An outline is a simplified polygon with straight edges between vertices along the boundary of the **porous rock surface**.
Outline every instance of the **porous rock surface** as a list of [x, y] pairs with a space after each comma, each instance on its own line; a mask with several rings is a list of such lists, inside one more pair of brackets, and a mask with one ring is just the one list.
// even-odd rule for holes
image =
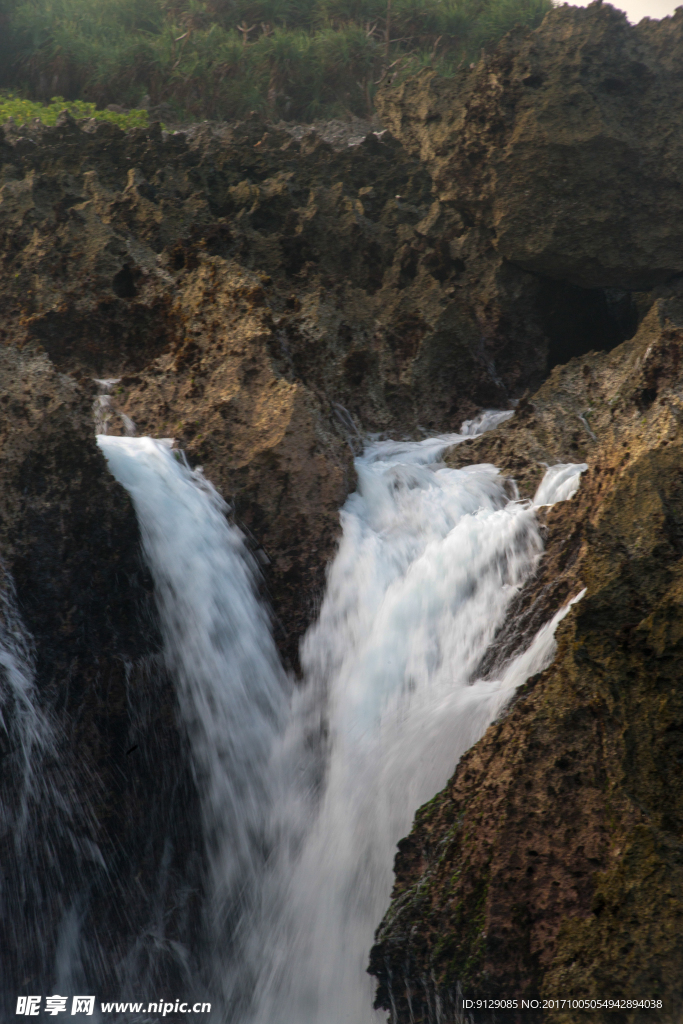
[[[501, 405], [543, 376], [548, 346], [537, 301], [538, 280], [517, 270], [470, 273], [433, 232], [431, 180], [423, 166], [386, 133], [369, 133], [361, 143], [331, 145], [314, 132], [299, 133], [266, 124], [256, 116], [238, 125], [196, 126], [173, 135], [157, 126], [127, 133], [101, 122], [75, 124], [65, 113], [56, 128], [6, 125], [0, 140], [0, 341], [46, 354], [58, 369], [88, 383], [93, 378], [122, 378], [112, 398], [117, 408], [135, 420], [139, 431], [173, 436], [233, 504], [238, 521], [264, 551], [265, 580], [278, 617], [280, 646], [294, 664], [299, 640], [323, 584], [324, 566], [334, 548], [339, 508], [353, 483], [352, 457], [363, 429], [401, 434], [454, 428], [480, 405]], [[108, 430], [124, 429], [114, 416]]]
[[[529, 680], [501, 718], [462, 759], [446, 789], [418, 812], [412, 834], [399, 844], [393, 902], [377, 933], [369, 969], [379, 980], [377, 1001], [393, 1022], [554, 1020], [578, 1023], [587, 1011], [566, 1005], [543, 1012], [543, 999], [662, 1000], [655, 1008], [591, 1009], [592, 1019], [678, 1021], [683, 1004], [682, 847], [683, 700], [679, 686], [683, 505], [680, 483], [683, 328], [681, 236], [670, 220], [680, 203], [683, 155], [679, 148], [681, 101], [676, 57], [683, 43], [683, 15], [633, 26], [609, 5], [593, 4], [587, 9], [557, 8], [534, 33], [514, 32], [470, 72], [446, 82], [427, 70], [381, 100], [382, 114], [393, 133], [429, 167], [452, 251], [489, 251], [490, 261], [546, 275], [573, 286], [655, 290], [632, 296], [641, 320], [637, 335], [609, 352], [587, 354], [556, 367], [537, 393], [520, 401], [513, 419], [487, 435], [457, 447], [446, 460], [453, 466], [490, 461], [515, 480], [522, 497], [531, 497], [548, 464], [587, 462], [578, 496], [541, 513], [547, 548], [537, 573], [520, 594], [478, 673], [493, 679], [567, 600], [586, 591], [557, 630], [558, 655], [549, 670]], [[463, 1004], [465, 998], [503, 1000], [494, 1008]], [[521, 999], [538, 1000], [536, 1013], [521, 1009]]]
[[[371, 968], [380, 980], [378, 1000], [399, 1021], [427, 1021], [438, 999], [448, 1020], [462, 1019], [462, 997], [507, 999], [661, 999], [663, 1007], [647, 1019], [672, 1022], [679, 1018], [682, 994], [683, 950], [680, 928], [683, 886], [681, 774], [683, 770], [683, 695], [680, 688], [683, 558], [682, 420], [683, 292], [659, 296], [636, 337], [609, 353], [586, 356], [555, 369], [547, 382], [504, 426], [453, 451], [451, 465], [491, 460], [518, 479], [522, 494], [531, 495], [548, 463], [587, 462], [577, 496], [545, 512], [546, 551], [537, 573], [520, 592], [494, 646], [495, 660], [479, 669], [491, 678], [568, 599], [586, 592], [557, 630], [558, 652], [551, 667], [522, 686], [511, 708], [461, 760], [449, 785], [418, 813], [412, 834], [399, 844], [393, 904], [377, 934]], [[574, 1022], [586, 1011], [566, 1009], [551, 1018]], [[595, 1020], [612, 1020], [614, 1010], [590, 1011]], [[495, 1020], [517, 1020], [516, 1014], [495, 1012]], [[479, 1012], [474, 1020], [494, 1020], [494, 1013]], [[634, 1010], [618, 1019], [637, 1019]]]
[[515, 31], [473, 69], [460, 71], [454, 80], [439, 78], [430, 68], [379, 97], [379, 111], [391, 130], [430, 170], [438, 199], [460, 227], [450, 246], [455, 256], [481, 246], [485, 239], [501, 259], [531, 272], [585, 287], [649, 288], [683, 270], [683, 231], [680, 213], [683, 201], [683, 141], [679, 130], [683, 114], [680, 67], [683, 50], [683, 14], [680, 10], [671, 18], [630, 25], [624, 13], [598, 1], [585, 8], [557, 7], [535, 32]]

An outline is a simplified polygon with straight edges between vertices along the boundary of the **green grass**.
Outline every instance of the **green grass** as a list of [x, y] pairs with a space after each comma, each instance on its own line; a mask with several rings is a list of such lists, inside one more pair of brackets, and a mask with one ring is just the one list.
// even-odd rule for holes
[[553, 0], [231, 0], [229, 0], [0, 0], [0, 85], [43, 102], [55, 94], [101, 108], [112, 102], [134, 108], [147, 96], [152, 105], [167, 104], [166, 118], [235, 118], [253, 109], [276, 118], [301, 119], [371, 113], [374, 95], [389, 66], [402, 75], [429, 63], [446, 76], [462, 63], [471, 61], [518, 23], [535, 27], [552, 6]]
[[135, 127], [146, 127], [148, 123], [147, 110], [131, 110], [126, 113], [118, 113], [106, 110], [98, 110], [94, 103], [88, 103], [82, 100], [68, 101], [60, 97], [53, 97], [49, 103], [43, 104], [20, 97], [9, 91], [0, 91], [0, 124], [7, 122], [12, 117], [17, 127], [38, 120], [47, 125], [55, 125], [61, 111], [67, 110], [75, 119], [93, 118], [113, 123], [124, 129]]

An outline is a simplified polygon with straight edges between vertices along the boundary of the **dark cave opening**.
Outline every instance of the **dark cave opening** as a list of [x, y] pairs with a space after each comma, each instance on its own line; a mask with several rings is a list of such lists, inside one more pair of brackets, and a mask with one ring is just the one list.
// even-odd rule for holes
[[583, 355], [591, 351], [609, 351], [636, 333], [639, 320], [638, 309], [632, 293], [624, 290], [599, 288], [585, 289], [565, 282], [543, 279], [538, 294], [538, 306], [544, 331], [548, 339], [548, 370], [574, 357]]

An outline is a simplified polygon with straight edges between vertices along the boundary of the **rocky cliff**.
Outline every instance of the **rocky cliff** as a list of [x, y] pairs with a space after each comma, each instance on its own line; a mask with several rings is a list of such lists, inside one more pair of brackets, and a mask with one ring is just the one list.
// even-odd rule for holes
[[[392, 128], [422, 155], [451, 218], [468, 216], [478, 245], [485, 237], [496, 257], [574, 285], [642, 290], [669, 278], [671, 284], [631, 298], [641, 310], [654, 301], [634, 338], [606, 353], [591, 353], [556, 367], [539, 391], [519, 404], [515, 416], [496, 430], [453, 451], [449, 463], [492, 462], [516, 480], [523, 498], [532, 496], [546, 466], [558, 462], [587, 462], [578, 496], [545, 513], [546, 550], [536, 576], [525, 586], [479, 672], [492, 679], [569, 598], [586, 593], [558, 629], [558, 652], [551, 668], [526, 682], [509, 709], [461, 760], [449, 785], [418, 813], [412, 833], [399, 844], [393, 904], [378, 931], [370, 969], [379, 978], [378, 1003], [397, 1021], [529, 1019], [511, 1009], [467, 1009], [462, 999], [538, 999], [536, 1018], [577, 1022], [586, 1011], [571, 1007], [542, 1013], [543, 999], [662, 1000], [647, 1019], [673, 1021], [680, 1019], [683, 975], [680, 778], [683, 725], [679, 656], [682, 496], [680, 488], [682, 314], [680, 240], [666, 225], [677, 202], [683, 170], [673, 125], [682, 98], [671, 59], [683, 42], [683, 15], [633, 28], [614, 9], [596, 4], [585, 10], [557, 9], [533, 35], [510, 38], [458, 84], [439, 82], [427, 71], [384, 103]], [[624, 1004], [621, 1011], [592, 1009], [592, 1020], [633, 1020], [641, 1011]]]
[[548, 14], [539, 30], [512, 32], [472, 70], [461, 72], [455, 81], [441, 79], [428, 69], [382, 97], [378, 107], [392, 132], [420, 157], [432, 176], [438, 201], [456, 214], [463, 228], [461, 247], [473, 236], [479, 249], [485, 240], [501, 259], [528, 271], [585, 288], [646, 289], [683, 271], [683, 234], [673, 223], [681, 202], [680, 187], [683, 152], [679, 130], [683, 101], [679, 83], [682, 36], [680, 13], [661, 22], [645, 20], [637, 28], [630, 25], [622, 12], [598, 2], [580, 10], [562, 6]]
[[[196, 793], [177, 727], [175, 690], [157, 662], [159, 639], [153, 608], [151, 579], [140, 558], [138, 524], [127, 495], [113, 480], [93, 439], [92, 397], [70, 376], [59, 373], [45, 355], [22, 353], [8, 345], [0, 354], [0, 530], [2, 589], [0, 600], [0, 696], [3, 728], [0, 746], [2, 892], [0, 1013], [7, 1019], [15, 1013], [16, 993], [40, 991], [52, 976], [58, 946], [66, 957], [80, 925], [101, 938], [87, 950], [88, 961], [99, 963], [103, 985], [113, 987], [122, 960], [141, 936], [139, 967], [156, 944], [147, 931], [160, 894], [170, 935], [191, 931], [202, 865]], [[183, 839], [169, 847], [162, 823], [174, 819]], [[36, 703], [28, 689], [31, 675], [41, 699]], [[191, 885], [184, 900], [178, 901], [179, 887]], [[158, 960], [173, 961], [167, 949]]]
[[268, 125], [256, 116], [240, 125], [202, 126], [171, 134], [156, 127], [124, 134], [112, 125], [63, 119], [55, 129], [6, 125], [0, 148], [0, 304], [5, 342], [45, 352], [59, 369], [80, 377], [121, 377], [116, 404], [144, 430], [173, 435], [231, 499], [239, 519], [265, 553], [266, 575], [281, 627], [280, 643], [292, 662], [335, 537], [336, 512], [353, 478], [349, 457], [363, 429], [401, 434], [453, 429], [479, 406], [503, 406], [540, 383], [547, 368], [579, 351], [610, 348], [634, 333], [650, 287], [681, 269], [680, 240], [671, 225], [677, 187], [676, 30], [631, 30], [622, 15], [607, 9], [552, 13], [538, 33], [510, 35], [494, 53], [454, 81], [440, 81], [429, 71], [386, 94], [379, 107], [389, 129], [331, 144], [316, 133]]
[[[528, 685], [510, 710], [462, 760], [450, 785], [423, 810], [398, 854], [396, 895], [372, 955], [380, 1002], [396, 1022], [432, 1020], [439, 1000], [445, 1020], [461, 1020], [457, 988], [471, 995], [624, 995], [664, 999], [663, 1021], [675, 1020], [681, 997], [679, 759], [682, 708], [676, 676], [681, 498], [678, 469], [683, 241], [680, 234], [683, 15], [633, 28], [611, 6], [558, 7], [535, 33], [514, 32], [474, 67], [445, 82], [427, 70], [381, 98], [384, 128], [348, 145], [261, 121], [123, 132], [106, 123], [6, 126], [0, 138], [0, 365], [1, 542], [6, 586], [32, 639], [39, 690], [60, 728], [63, 772], [79, 759], [87, 769], [82, 830], [117, 868], [116, 900], [102, 894], [99, 911], [108, 922], [104, 961], [116, 964], [144, 924], [158, 877], [168, 886], [168, 928], [158, 978], [173, 977], [175, 938], [192, 943], [203, 855], [192, 843], [194, 791], [175, 717], [175, 698], [156, 661], [158, 639], [131, 506], [94, 446], [96, 378], [112, 380], [107, 429], [171, 436], [222, 491], [258, 558], [281, 652], [296, 668], [299, 638], [313, 616], [337, 537], [339, 508], [354, 483], [352, 459], [366, 432], [418, 437], [452, 429], [481, 407], [518, 405], [508, 424], [451, 454], [451, 461], [494, 461], [529, 496], [546, 462], [588, 462], [578, 498], [547, 513], [545, 559], [481, 670], [493, 675], [570, 596], [588, 590], [561, 628], [555, 665]], [[176, 820], [172, 851], [154, 845], [155, 821]], [[143, 891], [134, 920], [119, 913], [128, 893]], [[26, 985], [44, 969], [31, 952]], [[153, 773], [160, 762], [172, 769], [156, 787]], [[70, 907], [54, 906], [51, 920], [62, 920]]]
[[[662, 998], [664, 1010], [651, 1019], [674, 1021], [680, 1004], [683, 949], [680, 938], [682, 813], [679, 798], [683, 734], [683, 703], [678, 682], [682, 507], [679, 470], [683, 440], [679, 370], [683, 348], [683, 308], [679, 292], [658, 300], [635, 338], [608, 354], [579, 358], [560, 368], [508, 424], [455, 452], [454, 461], [494, 461], [520, 481], [522, 493], [531, 494], [547, 463], [585, 460], [589, 466], [576, 497], [549, 510], [545, 516], [546, 551], [536, 576], [523, 588], [497, 641], [493, 660], [479, 669], [492, 678], [562, 604], [585, 589], [587, 593], [558, 629], [558, 653], [550, 670], [529, 680], [500, 721], [462, 758], [447, 789], [419, 812], [412, 834], [398, 846], [394, 903], [378, 933], [371, 966], [380, 979], [379, 1004], [398, 1007], [394, 1019], [430, 1020], [429, 1006], [441, 998], [455, 1020], [458, 985], [469, 998]], [[553, 1013], [553, 1019], [574, 1021], [577, 1013]], [[597, 1020], [612, 1019], [612, 1012], [592, 1011]]]
[[[281, 644], [292, 660], [334, 541], [338, 509], [353, 480], [350, 456], [362, 430], [408, 433], [453, 429], [480, 405], [503, 405], [540, 381], [557, 345], [604, 346], [621, 340], [634, 330], [631, 298], [608, 298], [599, 290], [581, 292], [575, 314], [548, 309], [556, 286], [491, 255], [490, 246], [472, 243], [462, 221], [457, 229], [434, 192], [430, 171], [385, 131], [370, 132], [361, 143], [332, 146], [315, 133], [289, 132], [254, 119], [236, 126], [201, 126], [173, 135], [154, 127], [124, 134], [113, 126], [95, 122], [76, 124], [66, 114], [56, 129], [6, 125], [0, 148], [0, 302], [4, 343], [45, 352], [57, 368], [79, 378], [122, 377], [115, 401], [143, 430], [173, 435], [233, 501], [237, 516], [269, 558], [268, 585], [281, 625]], [[589, 309], [590, 339], [579, 337]]]

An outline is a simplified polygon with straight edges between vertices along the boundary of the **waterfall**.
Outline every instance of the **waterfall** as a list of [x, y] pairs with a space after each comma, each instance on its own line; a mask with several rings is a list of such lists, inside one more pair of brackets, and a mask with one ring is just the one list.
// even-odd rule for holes
[[[534, 506], [572, 497], [585, 465], [563, 465], [549, 469], [533, 503], [511, 500], [504, 481], [492, 464], [450, 470], [439, 461], [445, 448], [500, 421], [504, 414], [489, 414], [485, 419], [464, 425], [463, 433], [416, 443], [385, 442], [372, 444], [356, 462], [359, 486], [342, 511], [343, 538], [331, 569], [319, 618], [301, 646], [306, 685], [296, 694], [288, 733], [283, 743], [309, 787], [289, 803], [293, 830], [300, 838], [288, 863], [281, 859], [270, 882], [276, 914], [264, 939], [267, 952], [259, 986], [259, 1002], [253, 1018], [258, 1024], [367, 1024], [374, 1019], [372, 984], [365, 971], [373, 934], [390, 900], [394, 846], [409, 831], [416, 809], [444, 786], [462, 753], [479, 739], [519, 685], [553, 660], [555, 627], [570, 606], [563, 608], [497, 680], [476, 680], [476, 670], [512, 599], [537, 565], [542, 547]], [[311, 738], [318, 736], [318, 771], [311, 768]]]
[[230, 1021], [237, 1018], [251, 994], [250, 964], [240, 954], [258, 917], [260, 882], [276, 839], [273, 830], [276, 779], [269, 767], [274, 741], [284, 721], [289, 685], [272, 640], [268, 615], [255, 590], [256, 572], [240, 532], [226, 521], [227, 505], [199, 471], [192, 471], [166, 441], [99, 435], [98, 440], [113, 474], [131, 495], [139, 521], [145, 557], [152, 572], [163, 637], [165, 662], [177, 685], [182, 719], [189, 736], [193, 770], [202, 802], [203, 827], [210, 868], [206, 897], [205, 984]]
[[145, 555], [154, 579], [167, 669], [177, 683], [181, 716], [189, 739], [210, 870], [206, 886], [204, 985], [223, 1024], [371, 1024], [373, 989], [365, 970], [374, 931], [389, 901], [395, 843], [409, 831], [415, 810], [445, 784], [462, 753], [478, 739], [521, 683], [553, 660], [555, 627], [570, 606], [563, 608], [496, 680], [477, 678], [477, 669], [515, 594], [537, 565], [543, 547], [534, 508], [573, 496], [586, 465], [559, 465], [548, 470], [533, 502], [520, 500], [492, 464], [450, 469], [441, 462], [444, 450], [512, 415], [492, 412], [463, 425], [462, 433], [418, 442], [375, 441], [356, 461], [358, 488], [341, 511], [343, 533], [319, 616], [302, 643], [303, 683], [295, 688], [281, 668], [272, 639], [269, 617], [256, 591], [257, 570], [239, 532], [226, 518], [227, 505], [198, 470], [193, 472], [168, 441], [128, 437], [97, 437], [113, 474], [130, 493], [138, 516]]
[[43, 844], [36, 844], [33, 826], [36, 819], [49, 829], [50, 841], [61, 823], [48, 821], [42, 812], [46, 789], [50, 784], [46, 766], [53, 758], [56, 746], [52, 724], [40, 708], [34, 676], [34, 649], [18, 611], [13, 581], [4, 570], [0, 592], [0, 751], [2, 755], [2, 772], [0, 776], [0, 847], [3, 868], [0, 880], [0, 943], [3, 950], [0, 1007], [6, 1012], [10, 1011], [9, 993], [16, 987], [18, 974], [43, 971], [51, 967], [40, 937], [48, 915], [48, 905], [55, 897], [48, 882], [53, 880]]

